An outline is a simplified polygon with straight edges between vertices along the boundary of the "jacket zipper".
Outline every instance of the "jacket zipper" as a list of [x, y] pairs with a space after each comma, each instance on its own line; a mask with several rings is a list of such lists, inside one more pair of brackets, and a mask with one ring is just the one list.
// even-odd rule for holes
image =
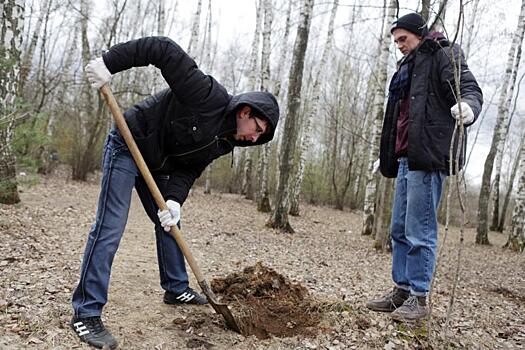
[[[165, 164], [168, 158], [173, 157], [179, 157], [194, 153], [195, 153], [209, 147], [210, 146], [214, 143], [217, 143], [217, 147], [218, 145], [219, 138], [216, 134], [211, 142], [205, 145], [195, 149], [185, 152], [177, 154], [171, 154], [165, 157], [164, 158], [161, 165], [157, 168], [151, 170], [151, 171], [155, 171], [161, 169]], [[232, 146], [232, 144], [225, 138], [220, 138], [223, 140], [227, 141], [230, 146]]]

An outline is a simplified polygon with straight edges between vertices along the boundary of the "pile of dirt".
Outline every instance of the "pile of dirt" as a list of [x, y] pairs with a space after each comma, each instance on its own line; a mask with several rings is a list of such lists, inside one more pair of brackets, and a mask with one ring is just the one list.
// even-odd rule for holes
[[317, 332], [317, 328], [322, 316], [322, 311], [319, 305], [313, 300], [304, 286], [293, 283], [272, 269], [264, 266], [259, 262], [253, 266], [245, 268], [242, 272], [229, 275], [222, 279], [214, 279], [211, 284], [213, 291], [219, 295], [223, 301], [228, 303], [239, 325], [243, 335], [254, 335], [260, 339], [269, 338], [270, 336], [287, 337], [298, 335], [314, 336]]

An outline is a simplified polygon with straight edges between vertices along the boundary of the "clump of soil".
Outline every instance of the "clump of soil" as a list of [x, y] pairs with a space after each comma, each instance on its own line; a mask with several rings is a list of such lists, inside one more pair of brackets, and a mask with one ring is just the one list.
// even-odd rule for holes
[[319, 305], [313, 300], [304, 286], [293, 283], [272, 269], [264, 266], [259, 261], [256, 265], [246, 268], [241, 272], [232, 274], [222, 279], [215, 279], [210, 283], [214, 292], [221, 296], [222, 300], [228, 303], [239, 325], [243, 335], [254, 335], [260, 339], [269, 338], [270, 336], [283, 337], [302, 335], [311, 336], [315, 334], [322, 315]]

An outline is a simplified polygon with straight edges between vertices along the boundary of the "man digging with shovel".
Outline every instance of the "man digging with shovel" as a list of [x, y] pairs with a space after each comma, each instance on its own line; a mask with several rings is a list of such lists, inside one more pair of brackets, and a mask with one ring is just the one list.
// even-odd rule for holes
[[132, 189], [135, 188], [148, 215], [155, 225], [156, 242], [161, 286], [165, 291], [163, 301], [168, 304], [207, 304], [206, 299], [190, 288], [183, 255], [175, 239], [166, 232], [179, 223], [182, 206], [193, 183], [212, 160], [234, 151], [234, 147], [260, 145], [272, 140], [279, 118], [279, 109], [275, 96], [266, 92], [251, 92], [232, 96], [212, 77], [199, 70], [195, 62], [173, 41], [164, 37], [147, 37], [115, 45], [101, 57], [90, 62], [85, 69], [91, 85], [98, 89], [110, 81], [112, 75], [127, 69], [152, 64], [160, 70], [169, 87], [137, 104], [124, 113], [125, 120], [145, 161], [148, 166], [169, 210], [159, 210], [119, 130], [113, 125], [104, 145], [103, 170], [96, 219], [89, 233], [80, 273], [80, 279], [73, 294], [72, 303], [75, 312], [70, 325], [80, 339], [97, 348], [117, 346], [117, 341], [105, 327], [101, 319], [102, 310], [107, 301], [108, 288], [112, 263], [125, 227], [130, 206]]

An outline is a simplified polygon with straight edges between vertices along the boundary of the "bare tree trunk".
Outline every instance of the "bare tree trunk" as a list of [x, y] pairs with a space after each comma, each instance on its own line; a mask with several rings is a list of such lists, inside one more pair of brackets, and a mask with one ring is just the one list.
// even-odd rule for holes
[[204, 68], [209, 71], [212, 71], [213, 65], [211, 54], [212, 50], [212, 4], [212, 0], [208, 0], [208, 10], [206, 16], [206, 24], [205, 22], [206, 29], [204, 32], [204, 36], [202, 45], [201, 50], [201, 59], [200, 66]]
[[[85, 67], [91, 58], [91, 51], [88, 38], [88, 25], [90, 17], [89, 3], [85, 0], [80, 2], [81, 8], [81, 15], [80, 19], [81, 29], [82, 54], [83, 78], [84, 83], [81, 88], [79, 106], [79, 112], [77, 116], [78, 128], [75, 132], [74, 142], [72, 153], [72, 178], [75, 180], [85, 181], [89, 172], [95, 168], [96, 164], [96, 153], [93, 151], [99, 143], [107, 124], [107, 120], [103, 113], [103, 103], [100, 97], [95, 100], [94, 91], [88, 83], [85, 71]], [[114, 6], [115, 15], [113, 19], [114, 23], [111, 24], [107, 43], [111, 42], [115, 36], [116, 30], [127, 1], [123, 1], [122, 7]]]
[[386, 16], [383, 26], [383, 34], [380, 46], [379, 58], [375, 76], [376, 82], [374, 94], [373, 113], [374, 120], [370, 139], [372, 140], [369, 150], [367, 170], [367, 174], [363, 214], [363, 225], [361, 235], [371, 235], [373, 230], [375, 211], [375, 205], [377, 193], [376, 188], [377, 183], [375, 174], [373, 173], [374, 163], [379, 158], [379, 147], [384, 110], [385, 90], [387, 79], [388, 58], [390, 42], [390, 29], [388, 24], [392, 22], [395, 15], [396, 5], [396, 1], [392, 0], [386, 10], [385, 8]]
[[[253, 36], [248, 73], [248, 90], [255, 90], [257, 82], [257, 69], [259, 62], [259, 48], [261, 33], [261, 20], [262, 22], [261, 0], [257, 0], [256, 3], [256, 19], [254, 37]], [[256, 151], [252, 148], [245, 150], [246, 157], [244, 167], [242, 192], [246, 198], [251, 200], [254, 199], [254, 194], [252, 180], [253, 152]]]
[[434, 20], [429, 24], [431, 16], [427, 17], [423, 17], [427, 20], [427, 25], [429, 29], [429, 31], [439, 31], [439, 32], [443, 31], [447, 5], [448, 5], [448, 0], [440, 0], [439, 5], [434, 17]]
[[[285, 30], [282, 40], [282, 45], [280, 53], [278, 62], [281, 63], [286, 61], [287, 55], [289, 51], [288, 42], [289, 35], [291, 23], [291, 13], [292, 5], [293, 1], [289, 1], [287, 11], [285, 16], [286, 16], [285, 26], [284, 30]], [[274, 86], [274, 90], [273, 92], [277, 99], [279, 98], [281, 90], [281, 85], [282, 81], [281, 74], [284, 64], [278, 64], [277, 69], [275, 75]]]
[[471, 4], [472, 11], [471, 15], [467, 17], [470, 21], [466, 33], [467, 37], [465, 41], [464, 50], [465, 59], [468, 61], [470, 57], [472, 43], [475, 32], [474, 33], [476, 23], [479, 22], [478, 15], [479, 6], [480, 0], [474, 0]]
[[505, 226], [506, 215], [512, 192], [513, 192], [513, 186], [515, 179], [516, 175], [517, 175], [521, 157], [524, 152], [525, 154], [525, 129], [521, 136], [516, 158], [514, 161], [512, 168], [507, 191], [504, 200], [501, 213], [500, 218], [497, 229], [498, 232], [504, 232]]
[[499, 222], [499, 211], [500, 203], [499, 205], [500, 193], [500, 185], [501, 171], [503, 159], [503, 153], [498, 153], [496, 157], [495, 164], [496, 164], [495, 169], [494, 179], [492, 183], [491, 189], [492, 195], [492, 208], [491, 223], [488, 230], [494, 231], [497, 229]]
[[157, 35], [164, 35], [165, 31], [166, 24], [165, 5], [165, 1], [163, 0], [157, 0], [158, 4], [157, 11]]
[[243, 174], [243, 179], [241, 189], [241, 194], [245, 195], [245, 198], [249, 199], [253, 199], [252, 176], [252, 162], [253, 162], [251, 150], [245, 148], [245, 158]]
[[16, 109], [17, 97], [20, 96], [19, 81], [19, 64], [24, 21], [24, 0], [9, 0], [1, 2], [0, 9], [2, 15], [2, 20], [0, 26], [0, 122], [0, 203], [7, 204], [14, 204], [20, 202], [16, 177], [16, 162], [15, 157], [11, 148], [11, 144], [16, 116]]
[[27, 48], [22, 57], [22, 60], [20, 72], [20, 90], [23, 90], [24, 87], [31, 68], [36, 46], [38, 42], [39, 36], [41, 34], [41, 30], [42, 24], [46, 14], [49, 10], [52, 4], [52, 0], [46, 0], [41, 3], [41, 8], [40, 13], [37, 19], [36, 25]]
[[391, 237], [390, 226], [392, 210], [391, 209], [391, 205], [394, 193], [394, 180], [382, 177], [379, 184], [379, 191], [383, 195], [375, 197], [377, 201], [376, 203], [377, 213], [373, 228], [375, 239], [374, 244], [374, 248], [383, 252], [391, 251]]
[[506, 70], [503, 80], [499, 104], [498, 107], [498, 113], [491, 146], [485, 162], [479, 199], [478, 210], [478, 222], [476, 240], [476, 244], [490, 244], [488, 238], [488, 206], [490, 194], [490, 184], [493, 170], [494, 160], [500, 148], [500, 143], [504, 143], [505, 133], [505, 127], [507, 123], [508, 113], [516, 76], [514, 73], [519, 68], [519, 59], [517, 56], [522, 52], [517, 48], [522, 45], [525, 29], [525, 0], [523, 0], [519, 17], [518, 24], [509, 52]]
[[202, 4], [202, 0], [198, 0], [197, 5], [197, 9], [194, 15], [192, 23], [192, 29], [188, 47], [187, 51], [188, 55], [189, 55], [194, 58], [198, 56], [196, 51], [198, 47], [199, 36], [200, 18]]
[[[498, 229], [499, 221], [500, 184], [502, 168], [505, 146], [512, 118], [506, 117], [506, 123], [503, 124], [502, 137], [498, 145], [497, 150], [496, 162], [494, 180], [492, 186], [492, 195], [493, 205], [492, 222], [490, 226], [490, 230], [495, 231]], [[514, 92], [514, 88], [517, 77], [518, 66], [513, 70], [511, 79], [512, 83], [508, 97], [507, 106], [510, 107]], [[520, 45], [518, 45], [516, 57], [516, 61], [520, 62], [522, 50]], [[507, 109], [507, 115], [509, 115], [509, 111]]]
[[[273, 19], [272, 4], [272, 0], [263, 0], [264, 10], [263, 43], [262, 47], [261, 66], [261, 91], [267, 91], [270, 83], [270, 63], [271, 41], [271, 30]], [[257, 201], [257, 210], [263, 212], [271, 212], [271, 207], [269, 198], [268, 177], [268, 166], [270, 144], [263, 145], [261, 150], [258, 169], [260, 186]]]
[[512, 217], [512, 221], [508, 241], [505, 246], [505, 247], [515, 251], [523, 252], [525, 249], [525, 152], [521, 152], [521, 156], [519, 162], [519, 170], [521, 174], [516, 195], [516, 201]]
[[428, 21], [430, 16], [430, 6], [431, 8], [430, 0], [421, 0], [421, 2], [422, 8], [420, 13], [422, 17], [425, 21]]
[[307, 152], [310, 145], [311, 122], [314, 117], [318, 115], [319, 111], [319, 103], [321, 92], [321, 78], [325, 67], [332, 50], [332, 44], [335, 18], [338, 6], [338, 0], [334, 0], [328, 24], [328, 30], [325, 45], [314, 81], [312, 89], [312, 95], [310, 111], [306, 116], [304, 121], [303, 134], [299, 151], [299, 161], [297, 173], [290, 198], [290, 215], [299, 216], [299, 206], [301, 187], [303, 179]]
[[284, 132], [282, 146], [280, 153], [280, 171], [277, 189], [275, 208], [269, 221], [268, 226], [281, 229], [287, 232], [295, 232], [288, 221], [289, 189], [289, 183], [293, 162], [294, 153], [297, 141], [298, 125], [301, 100], [301, 91], [305, 57], [308, 41], [313, 5], [315, 0], [305, 0], [302, 10], [298, 27], [296, 40], [294, 45], [292, 63], [289, 75], [288, 103], [287, 110], [288, 114], [285, 120]]

